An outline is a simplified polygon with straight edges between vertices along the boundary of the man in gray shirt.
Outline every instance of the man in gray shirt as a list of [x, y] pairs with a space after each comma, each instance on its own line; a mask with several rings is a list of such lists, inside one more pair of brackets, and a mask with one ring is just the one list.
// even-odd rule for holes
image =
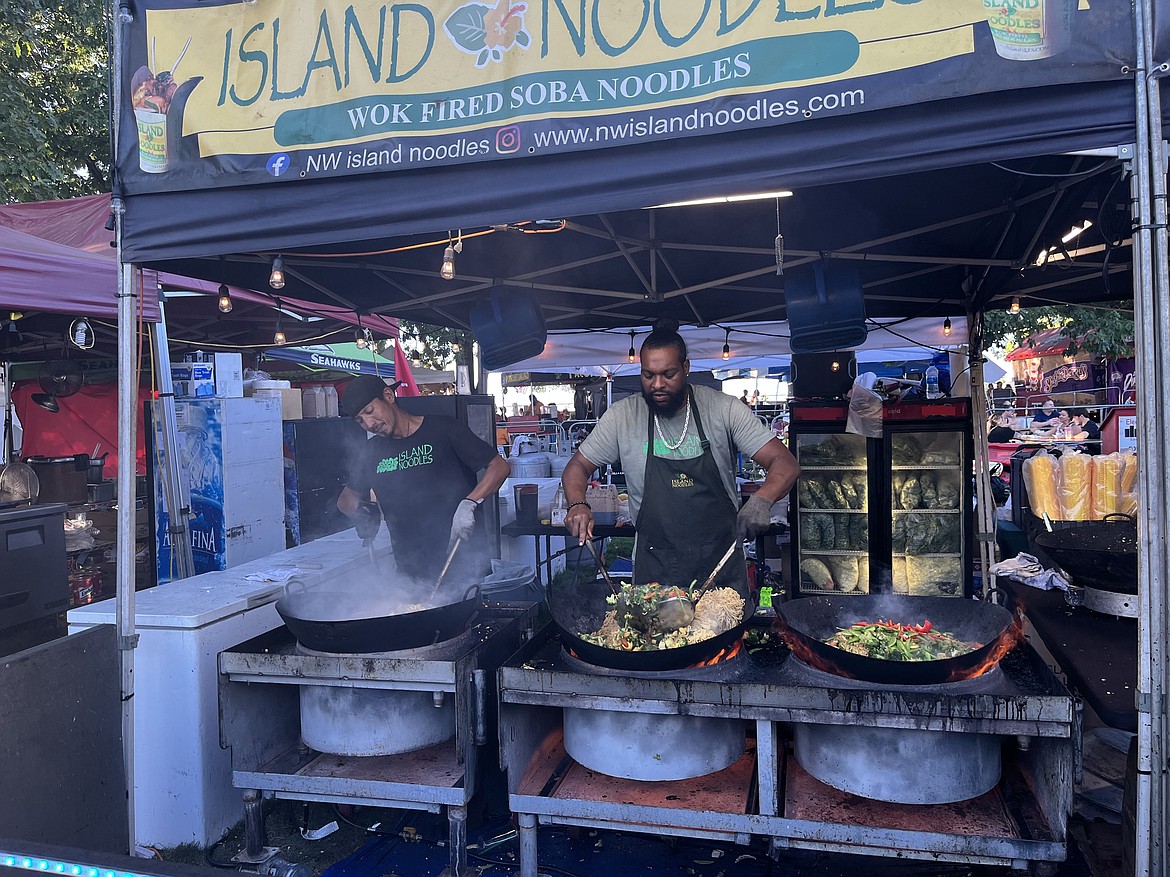
[[[631, 513], [637, 532], [633, 578], [640, 584], [653, 581], [682, 585], [707, 575], [732, 543], [757, 536], [769, 527], [771, 504], [790, 491], [800, 470], [789, 450], [736, 398], [708, 388], [689, 385], [686, 346], [673, 321], [659, 321], [641, 347], [642, 394], [624, 399], [608, 410], [567, 466], [561, 479], [567, 502], [566, 529], [582, 543], [592, 537], [594, 518], [584, 496], [587, 483], [599, 465], [621, 462], [626, 478]], [[734, 463], [738, 452], [746, 453], [768, 472], [764, 483], [740, 510]], [[725, 567], [716, 583], [745, 578], [746, 566], [741, 549]]]

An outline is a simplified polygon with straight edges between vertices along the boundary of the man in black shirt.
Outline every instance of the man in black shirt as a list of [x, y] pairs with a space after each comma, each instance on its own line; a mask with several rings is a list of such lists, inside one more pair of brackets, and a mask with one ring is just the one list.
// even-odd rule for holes
[[[510, 465], [493, 448], [451, 417], [411, 415], [397, 405], [394, 389], [373, 375], [353, 378], [344, 389], [341, 405], [343, 415], [351, 416], [363, 429], [374, 434], [366, 443], [361, 458], [337, 500], [338, 509], [352, 518], [362, 539], [374, 537], [384, 516], [391, 536], [394, 558], [400, 574], [421, 581], [435, 581], [456, 538], [465, 540], [447, 577], [452, 581], [480, 582], [486, 563], [486, 540], [474, 514], [484, 500], [495, 493], [510, 473]], [[377, 501], [368, 500], [372, 489]]]
[[1086, 451], [1097, 454], [1100, 450], [1100, 428], [1097, 423], [1090, 419], [1088, 410], [1084, 408], [1075, 408], [1070, 413], [1075, 432], [1069, 438], [1086, 441]]

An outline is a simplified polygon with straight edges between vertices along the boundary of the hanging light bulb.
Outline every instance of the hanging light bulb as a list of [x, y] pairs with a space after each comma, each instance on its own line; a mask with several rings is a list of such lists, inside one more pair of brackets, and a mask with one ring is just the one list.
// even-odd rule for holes
[[729, 343], [730, 330], [728, 328], [725, 335], [725, 343], [722, 349], [722, 359], [725, 361], [729, 361], [731, 353]]
[[275, 302], [277, 311], [276, 318], [276, 324], [273, 339], [274, 344], [280, 346], [287, 343], [287, 338], [282, 328], [281, 309], [279, 298]]
[[85, 350], [91, 349], [94, 346], [95, 340], [94, 334], [91, 326], [86, 318], [82, 317], [74, 321], [71, 325], [69, 331], [69, 339], [72, 344], [80, 349]]
[[1019, 314], [1020, 310], [1020, 302], [1018, 297], [1013, 297], [1009, 309], [1009, 313], [1014, 314]]
[[283, 261], [282, 257], [278, 255], [273, 260], [269, 280], [270, 287], [274, 289], [282, 289], [285, 285], [285, 277]]
[[370, 330], [360, 326], [354, 331], [354, 338], [356, 346], [360, 349], [367, 349], [370, 345], [371, 337]]
[[230, 293], [229, 288], [226, 283], [220, 283], [218, 290], [218, 310], [224, 314], [232, 312], [234, 305]]
[[950, 336], [952, 332], [952, 326], [949, 317], [944, 320], [943, 327], [943, 332], [944, 336]]
[[441, 278], [445, 280], [450, 280], [454, 279], [456, 275], [455, 266], [455, 247], [449, 243], [444, 251], [442, 265], [439, 273]]
[[631, 364], [636, 363], [637, 357], [634, 345], [635, 331], [630, 331], [630, 347], [628, 351], [628, 362]]

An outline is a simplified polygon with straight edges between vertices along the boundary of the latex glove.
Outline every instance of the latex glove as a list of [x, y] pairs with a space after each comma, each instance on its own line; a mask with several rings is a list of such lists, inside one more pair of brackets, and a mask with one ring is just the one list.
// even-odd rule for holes
[[465, 499], [460, 502], [452, 519], [450, 538], [451, 544], [457, 539], [468, 540], [472, 535], [475, 524], [475, 511], [478, 506], [473, 500]]
[[381, 526], [382, 516], [378, 505], [371, 501], [361, 501], [353, 515], [355, 530], [358, 536], [365, 542], [371, 541], [377, 536]]
[[773, 503], [756, 495], [752, 495], [742, 507], [737, 515], [737, 531], [740, 539], [754, 539], [768, 530], [771, 525], [771, 508]]

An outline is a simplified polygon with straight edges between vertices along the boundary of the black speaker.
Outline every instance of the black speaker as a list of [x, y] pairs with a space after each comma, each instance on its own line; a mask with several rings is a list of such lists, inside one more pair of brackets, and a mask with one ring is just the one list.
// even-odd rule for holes
[[799, 399], [842, 399], [851, 388], [856, 377], [857, 367], [855, 354], [851, 351], [826, 353], [793, 354], [791, 364], [792, 397]]
[[539, 354], [543, 351], [547, 338], [547, 328], [540, 308], [527, 291], [496, 288], [492, 292], [489, 300], [476, 303], [471, 307], [469, 315], [472, 331], [479, 345], [484, 367], [489, 370], [498, 370], [511, 364]]
[[864, 298], [859, 274], [851, 264], [828, 260], [786, 273], [784, 286], [791, 350], [794, 354], [837, 351], [860, 346], [867, 337]]

